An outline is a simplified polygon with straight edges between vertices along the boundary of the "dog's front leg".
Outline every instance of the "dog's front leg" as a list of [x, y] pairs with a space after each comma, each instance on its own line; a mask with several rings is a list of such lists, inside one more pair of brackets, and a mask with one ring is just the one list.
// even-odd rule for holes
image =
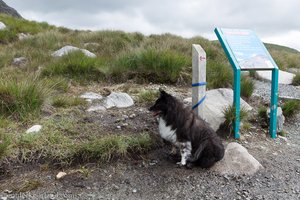
[[181, 166], [186, 166], [188, 158], [191, 156], [191, 148], [192, 150], [191, 142], [177, 142], [176, 145], [177, 146], [179, 147], [181, 155], [181, 162], [176, 163]]

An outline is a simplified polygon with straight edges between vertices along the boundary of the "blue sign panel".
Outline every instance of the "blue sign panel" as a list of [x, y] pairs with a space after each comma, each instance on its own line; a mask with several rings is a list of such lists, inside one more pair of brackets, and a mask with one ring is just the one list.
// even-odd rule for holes
[[270, 70], [274, 68], [273, 61], [263, 44], [260, 40], [252, 30], [234, 29], [221, 29], [222, 34], [225, 41], [223, 41], [227, 43], [241, 70], [262, 69]]

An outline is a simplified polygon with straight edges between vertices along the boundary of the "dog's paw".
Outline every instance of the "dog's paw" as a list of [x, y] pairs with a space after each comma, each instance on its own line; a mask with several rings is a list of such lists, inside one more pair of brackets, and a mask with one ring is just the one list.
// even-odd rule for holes
[[176, 163], [177, 167], [184, 167], [186, 165], [181, 163], [182, 162], [178, 162]]

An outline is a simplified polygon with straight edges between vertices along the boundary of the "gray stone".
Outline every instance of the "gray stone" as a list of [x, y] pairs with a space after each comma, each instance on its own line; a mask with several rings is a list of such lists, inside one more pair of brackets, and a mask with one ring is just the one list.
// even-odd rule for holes
[[20, 33], [18, 35], [18, 39], [21, 40], [25, 40], [31, 37], [31, 35], [30, 34]]
[[[277, 111], [277, 132], [279, 132], [283, 131], [283, 125], [285, 121], [285, 116], [284, 118], [283, 112], [280, 106], [279, 108], [278, 106]], [[268, 118], [270, 118], [270, 108], [268, 108], [267, 113]]]
[[226, 176], [232, 176], [253, 175], [259, 170], [263, 168], [263, 167], [253, 156], [249, 154], [246, 148], [245, 148], [241, 145], [235, 142], [233, 142], [228, 144], [226, 148], [224, 157], [222, 160], [218, 162], [212, 167], [209, 169], [221, 175]]
[[2, 22], [0, 20], [0, 30], [6, 29], [6, 25]]
[[42, 126], [40, 125], [35, 125], [33, 126], [26, 131], [27, 134], [31, 133], [35, 133], [39, 132], [42, 128]]
[[[287, 72], [280, 70], [279, 69], [278, 82], [280, 84], [291, 84], [293, 80], [293, 79], [295, 76], [295, 74]], [[272, 71], [270, 70], [266, 71], [262, 70], [264, 71], [256, 71], [256, 76], [261, 79], [269, 81], [273, 80], [272, 79]]]
[[89, 112], [101, 111], [105, 111], [106, 109], [107, 108], [102, 105], [94, 105], [90, 107], [86, 110]]
[[70, 52], [79, 51], [83, 52], [87, 57], [95, 57], [97, 56], [93, 53], [85, 49], [81, 49], [77, 47], [71, 46], [68, 45], [68, 46], [63, 47], [60, 49], [51, 54], [54, 57], [61, 57], [70, 53]]
[[26, 65], [27, 61], [28, 60], [24, 57], [17, 57], [19, 58], [14, 58], [12, 62], [12, 65], [18, 67], [24, 67]]
[[106, 99], [104, 102], [104, 106], [108, 109], [112, 107], [123, 108], [129, 107], [135, 104], [132, 98], [126, 93], [120, 93], [112, 92]]
[[[224, 88], [220, 88], [218, 89], [217, 89], [206, 91], [206, 98], [204, 102], [204, 118], [210, 125], [215, 131], [218, 130], [219, 127], [225, 120], [223, 112], [224, 109], [229, 106], [232, 105], [233, 101], [233, 91], [232, 89]], [[248, 111], [252, 110], [252, 107], [246, 102], [242, 99], [240, 99], [240, 106], [244, 108], [244, 109]], [[191, 98], [186, 98], [185, 100], [184, 98], [184, 103], [191, 105]]]

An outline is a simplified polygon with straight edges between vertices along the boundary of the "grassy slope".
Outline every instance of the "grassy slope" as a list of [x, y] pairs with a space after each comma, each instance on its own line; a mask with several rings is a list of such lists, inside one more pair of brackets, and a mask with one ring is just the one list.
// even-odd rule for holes
[[[0, 20], [7, 25], [8, 29], [0, 32], [0, 142], [0, 157], [6, 156], [21, 159], [22, 162], [29, 162], [42, 159], [51, 163], [66, 164], [78, 159], [88, 160], [93, 159], [108, 160], [112, 157], [124, 156], [131, 152], [142, 152], [149, 149], [151, 145], [151, 139], [148, 133], [127, 133], [127, 136], [112, 136], [100, 127], [95, 131], [95, 125], [86, 125], [79, 121], [86, 104], [76, 98], [76, 90], [86, 90], [96, 83], [121, 83], [129, 81], [139, 83], [149, 83], [147, 82], [173, 84], [178, 83], [190, 85], [191, 75], [191, 44], [200, 44], [206, 51], [208, 59], [207, 69], [209, 88], [228, 87], [232, 86], [232, 71], [220, 45], [216, 42], [211, 42], [201, 37], [196, 37], [188, 39], [169, 34], [145, 36], [139, 33], [127, 33], [120, 31], [101, 31], [95, 32], [71, 30], [61, 27], [56, 27], [43, 23], [30, 22], [25, 20], [12, 18], [5, 15], [0, 15]], [[300, 53], [293, 50], [275, 45], [268, 44], [267, 46], [281, 68], [300, 67]], [[88, 58], [78, 51], [59, 59], [52, 58], [50, 53], [66, 45], [71, 45], [87, 49], [96, 54], [98, 58]], [[33, 123], [42, 123], [45, 127], [42, 133], [34, 136], [24, 134], [25, 130]], [[21, 67], [16, 67], [11, 64], [13, 58], [24, 56], [28, 61]], [[144, 92], [138, 95], [141, 102], [148, 97], [153, 100], [156, 91], [150, 94]], [[19, 33], [31, 34], [28, 39], [20, 41], [17, 37]], [[76, 118], [67, 113], [78, 113]]]

